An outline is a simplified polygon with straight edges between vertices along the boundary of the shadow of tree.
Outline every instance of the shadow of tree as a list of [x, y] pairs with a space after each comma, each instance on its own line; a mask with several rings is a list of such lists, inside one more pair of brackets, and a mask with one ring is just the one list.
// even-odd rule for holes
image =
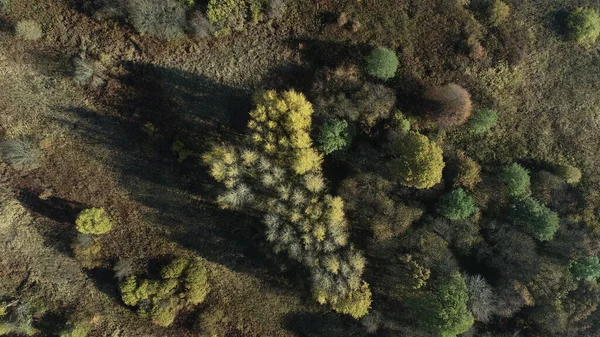
[[367, 333], [360, 327], [358, 323], [350, 318], [332, 313], [327, 314], [319, 313], [294, 313], [287, 316], [284, 322], [285, 326], [299, 337], [320, 337], [324, 336], [331, 337], [358, 337], [367, 336]]

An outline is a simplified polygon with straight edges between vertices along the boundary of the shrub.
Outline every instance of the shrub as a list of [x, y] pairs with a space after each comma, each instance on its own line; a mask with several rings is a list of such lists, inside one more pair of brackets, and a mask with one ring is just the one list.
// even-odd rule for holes
[[564, 165], [560, 165], [556, 167], [554, 173], [558, 176], [565, 180], [568, 184], [576, 184], [580, 182], [582, 175], [581, 171], [576, 167], [566, 164]]
[[191, 262], [185, 272], [184, 285], [186, 291], [186, 295], [188, 303], [195, 305], [203, 302], [211, 289], [209, 282], [208, 284], [207, 270], [201, 262], [196, 260]]
[[326, 154], [329, 154], [335, 151], [345, 149], [349, 144], [349, 139], [348, 124], [346, 120], [341, 120], [327, 119], [321, 127], [321, 131], [319, 135], [318, 140], [320, 144], [319, 148]]
[[114, 276], [114, 277], [121, 281], [127, 277], [131, 276], [133, 273], [133, 261], [130, 259], [126, 258], [122, 258], [117, 261], [113, 268]]
[[216, 30], [215, 28], [204, 14], [200, 11], [195, 11], [190, 17], [187, 24], [188, 31], [193, 38], [199, 39], [203, 39], [212, 36]]
[[175, 299], [171, 299], [160, 303], [153, 306], [150, 314], [153, 322], [159, 326], [166, 327], [170, 326], [173, 322], [178, 312], [178, 310]]
[[454, 180], [454, 187], [462, 186], [469, 190], [473, 190], [477, 184], [481, 182], [481, 166], [476, 162], [467, 156], [463, 153], [459, 153], [457, 157], [458, 162], [457, 167], [457, 174]]
[[464, 88], [454, 83], [450, 83], [445, 85], [428, 90], [425, 94], [425, 98], [427, 102], [429, 112], [433, 119], [442, 127], [449, 128], [461, 125], [465, 123], [471, 114], [472, 108], [471, 95]]
[[15, 28], [16, 35], [21, 39], [31, 41], [38, 40], [43, 36], [41, 25], [36, 22], [32, 20], [23, 20], [18, 22]]
[[142, 34], [146, 34], [160, 38], [169, 40], [183, 35], [183, 28], [185, 24], [185, 11], [181, 3], [176, 0], [130, 0], [128, 6], [130, 19], [132, 24], [137, 31]]
[[73, 76], [73, 80], [79, 85], [84, 86], [89, 85], [92, 87], [96, 87], [104, 82], [104, 73], [106, 70], [104, 66], [98, 61], [87, 59], [83, 57], [78, 57], [73, 60], [74, 71]]
[[429, 188], [440, 182], [442, 178], [442, 171], [445, 165], [443, 159], [443, 152], [440, 146], [430, 140], [424, 135], [411, 131], [403, 137], [393, 141], [391, 145], [391, 151], [397, 158], [392, 160], [389, 165], [391, 172], [400, 179], [402, 184], [419, 188]]
[[245, 1], [231, 0], [209, 0], [207, 8], [207, 17], [212, 24], [216, 25], [219, 29], [226, 30], [242, 30], [244, 25], [246, 22], [246, 16], [247, 10]]
[[531, 194], [530, 187], [530, 178], [528, 170], [516, 163], [511, 164], [511, 165], [504, 167], [500, 173], [500, 179], [505, 186], [507, 193], [511, 196], [517, 198], [522, 198], [527, 196]]
[[490, 3], [488, 10], [489, 21], [492, 26], [499, 26], [507, 20], [510, 15], [510, 7], [504, 2], [500, 0], [495, 0]]
[[83, 267], [91, 269], [96, 266], [98, 261], [97, 258], [100, 253], [101, 249], [101, 245], [96, 241], [92, 235], [87, 234], [79, 233], [76, 239], [72, 245], [73, 253], [76, 259], [81, 263]]
[[600, 34], [600, 16], [596, 10], [585, 8], [578, 8], [569, 15], [566, 20], [567, 36], [571, 39], [582, 45], [589, 45], [594, 43]]
[[492, 315], [495, 303], [494, 296], [491, 286], [487, 282], [481, 275], [475, 275], [466, 277], [466, 283], [469, 297], [468, 306], [476, 321], [484, 322], [488, 322]]
[[471, 196], [465, 192], [462, 188], [457, 188], [442, 197], [440, 200], [438, 208], [439, 213], [450, 220], [461, 220], [466, 218], [475, 213], [477, 209]]
[[42, 155], [38, 147], [36, 146], [30, 141], [23, 139], [18, 140], [0, 142], [0, 160], [8, 164], [15, 169], [20, 170], [30, 170], [38, 168], [39, 166]]
[[526, 197], [511, 204], [510, 206], [512, 215], [520, 224], [525, 231], [540, 241], [545, 241], [552, 240], [559, 226], [559, 220], [558, 215], [536, 200], [530, 197]]
[[380, 47], [373, 50], [367, 57], [365, 61], [365, 70], [368, 75], [379, 79], [386, 80], [394, 77], [396, 72], [399, 65], [399, 61], [397, 56], [394, 51], [393, 51], [386, 48]]
[[84, 234], [102, 235], [110, 231], [113, 225], [111, 220], [103, 208], [91, 208], [83, 211], [79, 214], [76, 220], [76, 227], [78, 231]]
[[164, 279], [179, 278], [185, 269], [188, 265], [189, 261], [184, 258], [176, 258], [170, 262], [166, 265], [162, 267], [161, 272], [161, 277]]
[[470, 117], [467, 123], [468, 130], [475, 134], [482, 134], [487, 132], [496, 124], [498, 117], [497, 113], [492, 110], [478, 110], [475, 114]]
[[570, 266], [570, 271], [576, 280], [595, 281], [600, 277], [600, 262], [598, 256], [591, 256], [589, 257], [585, 257], [578, 260], [572, 262]]

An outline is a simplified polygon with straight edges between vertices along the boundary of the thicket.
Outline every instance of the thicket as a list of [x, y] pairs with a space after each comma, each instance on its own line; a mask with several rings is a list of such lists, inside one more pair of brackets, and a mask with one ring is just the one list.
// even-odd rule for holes
[[211, 289], [204, 264], [200, 259], [193, 259], [177, 258], [162, 266], [159, 279], [149, 279], [138, 276], [127, 276], [119, 285], [122, 300], [126, 305], [137, 308], [138, 314], [142, 317], [150, 317], [155, 324], [166, 327], [171, 325], [180, 310], [193, 307], [203, 302]]
[[310, 137], [312, 106], [303, 95], [291, 90], [279, 95], [274, 91], [267, 91], [254, 96], [256, 108], [250, 112], [248, 141], [239, 145], [216, 145], [203, 157], [214, 179], [224, 184], [227, 190], [217, 198], [223, 208], [240, 209], [243, 205], [265, 212], [266, 237], [276, 252], [285, 252], [292, 259], [301, 263], [311, 271], [313, 296], [321, 304], [329, 303], [334, 310], [359, 318], [367, 314], [371, 303], [371, 293], [367, 283], [361, 279], [366, 260], [349, 242], [347, 225], [342, 197], [328, 195], [321, 169], [322, 155], [314, 148]]

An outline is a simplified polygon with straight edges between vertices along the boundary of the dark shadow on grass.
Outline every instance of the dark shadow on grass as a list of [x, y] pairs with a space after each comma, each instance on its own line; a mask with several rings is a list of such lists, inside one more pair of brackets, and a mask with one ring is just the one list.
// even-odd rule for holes
[[367, 336], [366, 332], [358, 326], [358, 322], [349, 317], [333, 313], [304, 313], [300, 312], [288, 315], [285, 319], [283, 323], [286, 328], [295, 333], [296, 337], [321, 337], [325, 336], [330, 337], [358, 337]]
[[[120, 80], [124, 86], [117, 102], [113, 101], [108, 110], [114, 113], [101, 113], [78, 107], [67, 107], [63, 109], [65, 115], [56, 117], [57, 121], [71, 127], [81, 138], [98, 145], [102, 152], [98, 154], [98, 160], [109, 163], [121, 178], [120, 182], [136, 200], [149, 209], [144, 215], [145, 219], [165, 229], [174, 241], [211, 261], [224, 265], [233, 270], [250, 274], [280, 286], [282, 281], [277, 263], [267, 257], [272, 250], [265, 243], [262, 225], [258, 214], [221, 210], [214, 201], [221, 189], [208, 174], [205, 167], [200, 164], [199, 156], [214, 141], [233, 142], [240, 136], [234, 129], [237, 124], [245, 124], [245, 119], [251, 107], [248, 93], [219, 84], [209, 79], [178, 70], [141, 64], [130, 63], [125, 65], [129, 73]], [[174, 140], [181, 140], [194, 154], [182, 163], [178, 163], [170, 148]], [[150, 122], [158, 128], [157, 135], [151, 142], [141, 129], [145, 122]], [[89, 152], [93, 155], [96, 147], [92, 147]]]

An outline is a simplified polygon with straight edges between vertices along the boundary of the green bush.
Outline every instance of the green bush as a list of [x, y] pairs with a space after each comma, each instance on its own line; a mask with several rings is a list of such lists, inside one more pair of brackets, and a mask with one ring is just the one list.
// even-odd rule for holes
[[458, 188], [443, 196], [440, 200], [438, 208], [438, 212], [445, 217], [451, 220], [461, 220], [467, 218], [475, 213], [477, 209], [471, 196], [461, 188]]
[[512, 165], [504, 167], [500, 173], [500, 178], [504, 185], [508, 194], [513, 197], [518, 198], [522, 198], [527, 196], [531, 194], [530, 187], [530, 180], [529, 171], [517, 163], [510, 164]]
[[389, 167], [392, 173], [399, 178], [404, 185], [411, 186], [418, 188], [429, 188], [440, 182], [442, 178], [442, 172], [445, 165], [443, 159], [443, 152], [440, 146], [430, 140], [424, 135], [411, 131], [403, 137], [393, 141], [390, 147], [392, 154], [397, 157], [389, 163]]
[[23, 20], [18, 22], [15, 28], [16, 35], [21, 39], [30, 41], [39, 40], [43, 35], [41, 26], [36, 22], [32, 20]]
[[585, 257], [571, 263], [570, 270], [572, 274], [577, 280], [596, 281], [600, 276], [600, 262], [598, 256], [591, 256], [589, 257]]
[[488, 10], [489, 21], [492, 26], [499, 26], [507, 20], [510, 15], [510, 7], [504, 2], [500, 0], [495, 0], [489, 4], [491, 5]]
[[170, 326], [173, 322], [178, 312], [177, 304], [175, 299], [171, 299], [160, 303], [153, 306], [150, 314], [153, 322], [159, 326], [166, 327]]
[[536, 200], [530, 197], [525, 198], [514, 202], [510, 205], [511, 214], [517, 221], [524, 231], [530, 234], [537, 239], [541, 241], [548, 241], [553, 239], [555, 233], [559, 227], [559, 219], [558, 215]]
[[185, 11], [181, 2], [176, 0], [130, 0], [128, 4], [129, 16], [132, 24], [137, 31], [142, 34], [146, 34], [160, 38], [169, 40], [183, 35], [185, 23]]
[[573, 40], [582, 45], [589, 45], [594, 43], [600, 34], [600, 16], [596, 10], [585, 8], [578, 8], [567, 17], [567, 23], [566, 25], [568, 37]]
[[176, 258], [166, 265], [161, 269], [161, 277], [164, 279], [179, 278], [182, 273], [183, 273], [184, 269], [188, 266], [189, 262], [186, 258]]
[[15, 169], [20, 170], [28, 170], [35, 169], [39, 167], [42, 154], [38, 147], [36, 146], [30, 141], [23, 139], [18, 140], [6, 141], [0, 142], [0, 160], [8, 164]]
[[350, 136], [348, 130], [348, 124], [346, 120], [327, 119], [321, 127], [321, 131], [318, 138], [318, 141], [320, 145], [319, 147], [325, 154], [329, 154], [335, 151], [345, 149], [349, 144], [349, 140]]
[[206, 269], [200, 261], [194, 261], [190, 263], [190, 264], [185, 273], [186, 273], [184, 280], [184, 285], [186, 292], [187, 300], [190, 304], [195, 305], [203, 302], [210, 291], [211, 287], [208, 281], [207, 273]]
[[91, 208], [83, 211], [79, 214], [76, 220], [76, 227], [78, 231], [84, 234], [102, 235], [110, 231], [113, 225], [111, 220], [103, 208]]
[[568, 184], [576, 184], [580, 182], [582, 175], [581, 171], [578, 168], [571, 165], [566, 164], [564, 165], [560, 165], [556, 167], [554, 173], [558, 176], [565, 180]]
[[469, 118], [467, 123], [467, 127], [469, 131], [475, 134], [482, 134], [487, 132], [496, 124], [498, 117], [497, 113], [494, 110], [479, 110]]
[[380, 47], [373, 50], [367, 57], [365, 61], [365, 70], [367, 74], [371, 76], [379, 79], [386, 80], [394, 77], [396, 72], [399, 65], [399, 61], [397, 56], [394, 51], [388, 49], [386, 48]]

